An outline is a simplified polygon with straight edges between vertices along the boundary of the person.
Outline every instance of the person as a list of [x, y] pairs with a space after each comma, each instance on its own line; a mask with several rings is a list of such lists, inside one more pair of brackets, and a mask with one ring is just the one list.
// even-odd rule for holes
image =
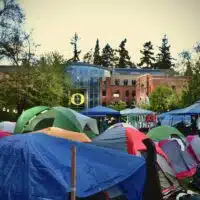
[[196, 115], [192, 115], [191, 122], [191, 126], [192, 134], [195, 135], [197, 131], [197, 119]]

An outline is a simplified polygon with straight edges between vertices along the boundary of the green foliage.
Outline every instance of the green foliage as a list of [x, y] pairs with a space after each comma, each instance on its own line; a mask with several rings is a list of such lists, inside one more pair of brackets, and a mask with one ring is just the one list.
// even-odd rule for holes
[[142, 61], [137, 65], [140, 66], [149, 68], [153, 68], [155, 59], [153, 56], [154, 55], [153, 50], [153, 44], [152, 46], [151, 41], [147, 42], [143, 45], [143, 50], [140, 50], [141, 54], [143, 54], [143, 57], [139, 59]]
[[158, 54], [157, 61], [155, 64], [155, 68], [162, 69], [169, 69], [173, 66], [172, 62], [172, 58], [170, 52], [170, 45], [168, 45], [168, 40], [166, 35], [165, 34], [163, 39], [162, 40], [162, 44], [160, 48], [159, 46], [160, 53]]
[[87, 52], [83, 57], [83, 62], [90, 64], [94, 63], [93, 62], [93, 52], [92, 51], [94, 50], [90, 49], [91, 50]]
[[157, 112], [164, 112], [173, 109], [178, 108], [180, 104], [180, 98], [173, 89], [170, 88], [165, 86], [159, 86], [151, 93], [150, 98], [150, 109]]
[[193, 67], [193, 75], [192, 73], [191, 79], [189, 83], [187, 88], [183, 91], [182, 100], [182, 104], [183, 106], [187, 106], [192, 104], [196, 102], [196, 101], [200, 99], [200, 55], [195, 62], [195, 63]]
[[93, 56], [93, 64], [97, 65], [101, 65], [101, 58], [100, 53], [99, 40], [97, 39], [95, 48]]
[[116, 55], [115, 54], [115, 50], [113, 50], [109, 44], [106, 44], [106, 45], [102, 50], [101, 62], [102, 66], [107, 67], [111, 66], [115, 66]]
[[117, 67], [122, 68], [132, 67], [133, 64], [132, 63], [130, 59], [131, 59], [128, 52], [125, 47], [127, 40], [128, 39], [124, 39], [119, 46], [119, 51], [118, 49], [119, 56], [118, 60]]
[[10, 73], [8, 78], [3, 81], [0, 85], [0, 93], [1, 99], [0, 103], [1, 103], [0, 107], [4, 107], [8, 108], [17, 109], [20, 115], [23, 110], [33, 106], [43, 105], [50, 106], [63, 105], [67, 105], [67, 95], [69, 92], [71, 86], [68, 78], [64, 71], [63, 58], [56, 53], [54, 53], [44, 56], [38, 61], [37, 65], [31, 67], [29, 66], [21, 66], [15, 71]]
[[120, 101], [115, 101], [110, 104], [109, 107], [116, 110], [120, 111], [126, 108], [127, 106], [126, 102], [119, 100]]

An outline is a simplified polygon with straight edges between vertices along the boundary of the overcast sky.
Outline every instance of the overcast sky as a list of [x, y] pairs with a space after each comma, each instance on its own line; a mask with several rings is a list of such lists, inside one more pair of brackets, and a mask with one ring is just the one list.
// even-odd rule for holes
[[38, 50], [40, 54], [56, 50], [68, 58], [72, 57], [72, 48], [70, 44], [70, 39], [76, 31], [81, 38], [79, 46], [82, 51], [81, 56], [95, 46], [96, 39], [99, 38], [101, 50], [107, 42], [114, 48], [118, 47], [120, 42], [127, 37], [127, 48], [133, 61], [137, 63], [140, 57], [140, 50], [145, 41], [150, 41], [154, 44], [155, 51], [160, 44], [164, 34], [167, 34], [171, 48], [172, 56], [177, 57], [177, 54], [184, 49], [187, 50], [192, 48], [196, 41], [200, 41], [200, 0], [19, 0], [21, 5], [25, 11], [26, 17], [26, 26], [27, 30], [34, 29], [33, 36], [35, 42], [42, 45]]

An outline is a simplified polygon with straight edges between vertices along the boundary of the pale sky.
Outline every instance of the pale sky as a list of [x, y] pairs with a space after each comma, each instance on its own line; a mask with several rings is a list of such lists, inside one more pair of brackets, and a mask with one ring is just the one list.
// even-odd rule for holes
[[72, 58], [72, 47], [70, 44], [70, 39], [76, 31], [81, 38], [79, 46], [82, 51], [81, 57], [88, 51], [95, 46], [96, 40], [99, 37], [101, 50], [108, 42], [113, 48], [117, 48], [123, 39], [127, 37], [127, 48], [133, 61], [137, 63], [141, 55], [139, 51], [147, 40], [152, 42], [156, 51], [158, 46], [160, 46], [162, 37], [166, 33], [168, 37], [172, 55], [176, 58], [178, 53], [183, 50], [188, 50], [192, 48], [196, 41], [200, 41], [200, 0], [18, 0], [25, 11], [26, 17], [26, 30], [34, 29], [33, 36], [35, 43], [42, 45], [37, 49], [40, 54], [57, 50], [67, 58]]

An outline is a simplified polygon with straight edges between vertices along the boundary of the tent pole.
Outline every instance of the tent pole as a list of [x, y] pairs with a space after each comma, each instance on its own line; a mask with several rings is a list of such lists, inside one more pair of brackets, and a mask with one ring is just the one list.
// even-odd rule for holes
[[74, 145], [72, 148], [72, 164], [71, 162], [72, 166], [72, 171], [71, 186], [71, 200], [76, 200], [76, 148]]

